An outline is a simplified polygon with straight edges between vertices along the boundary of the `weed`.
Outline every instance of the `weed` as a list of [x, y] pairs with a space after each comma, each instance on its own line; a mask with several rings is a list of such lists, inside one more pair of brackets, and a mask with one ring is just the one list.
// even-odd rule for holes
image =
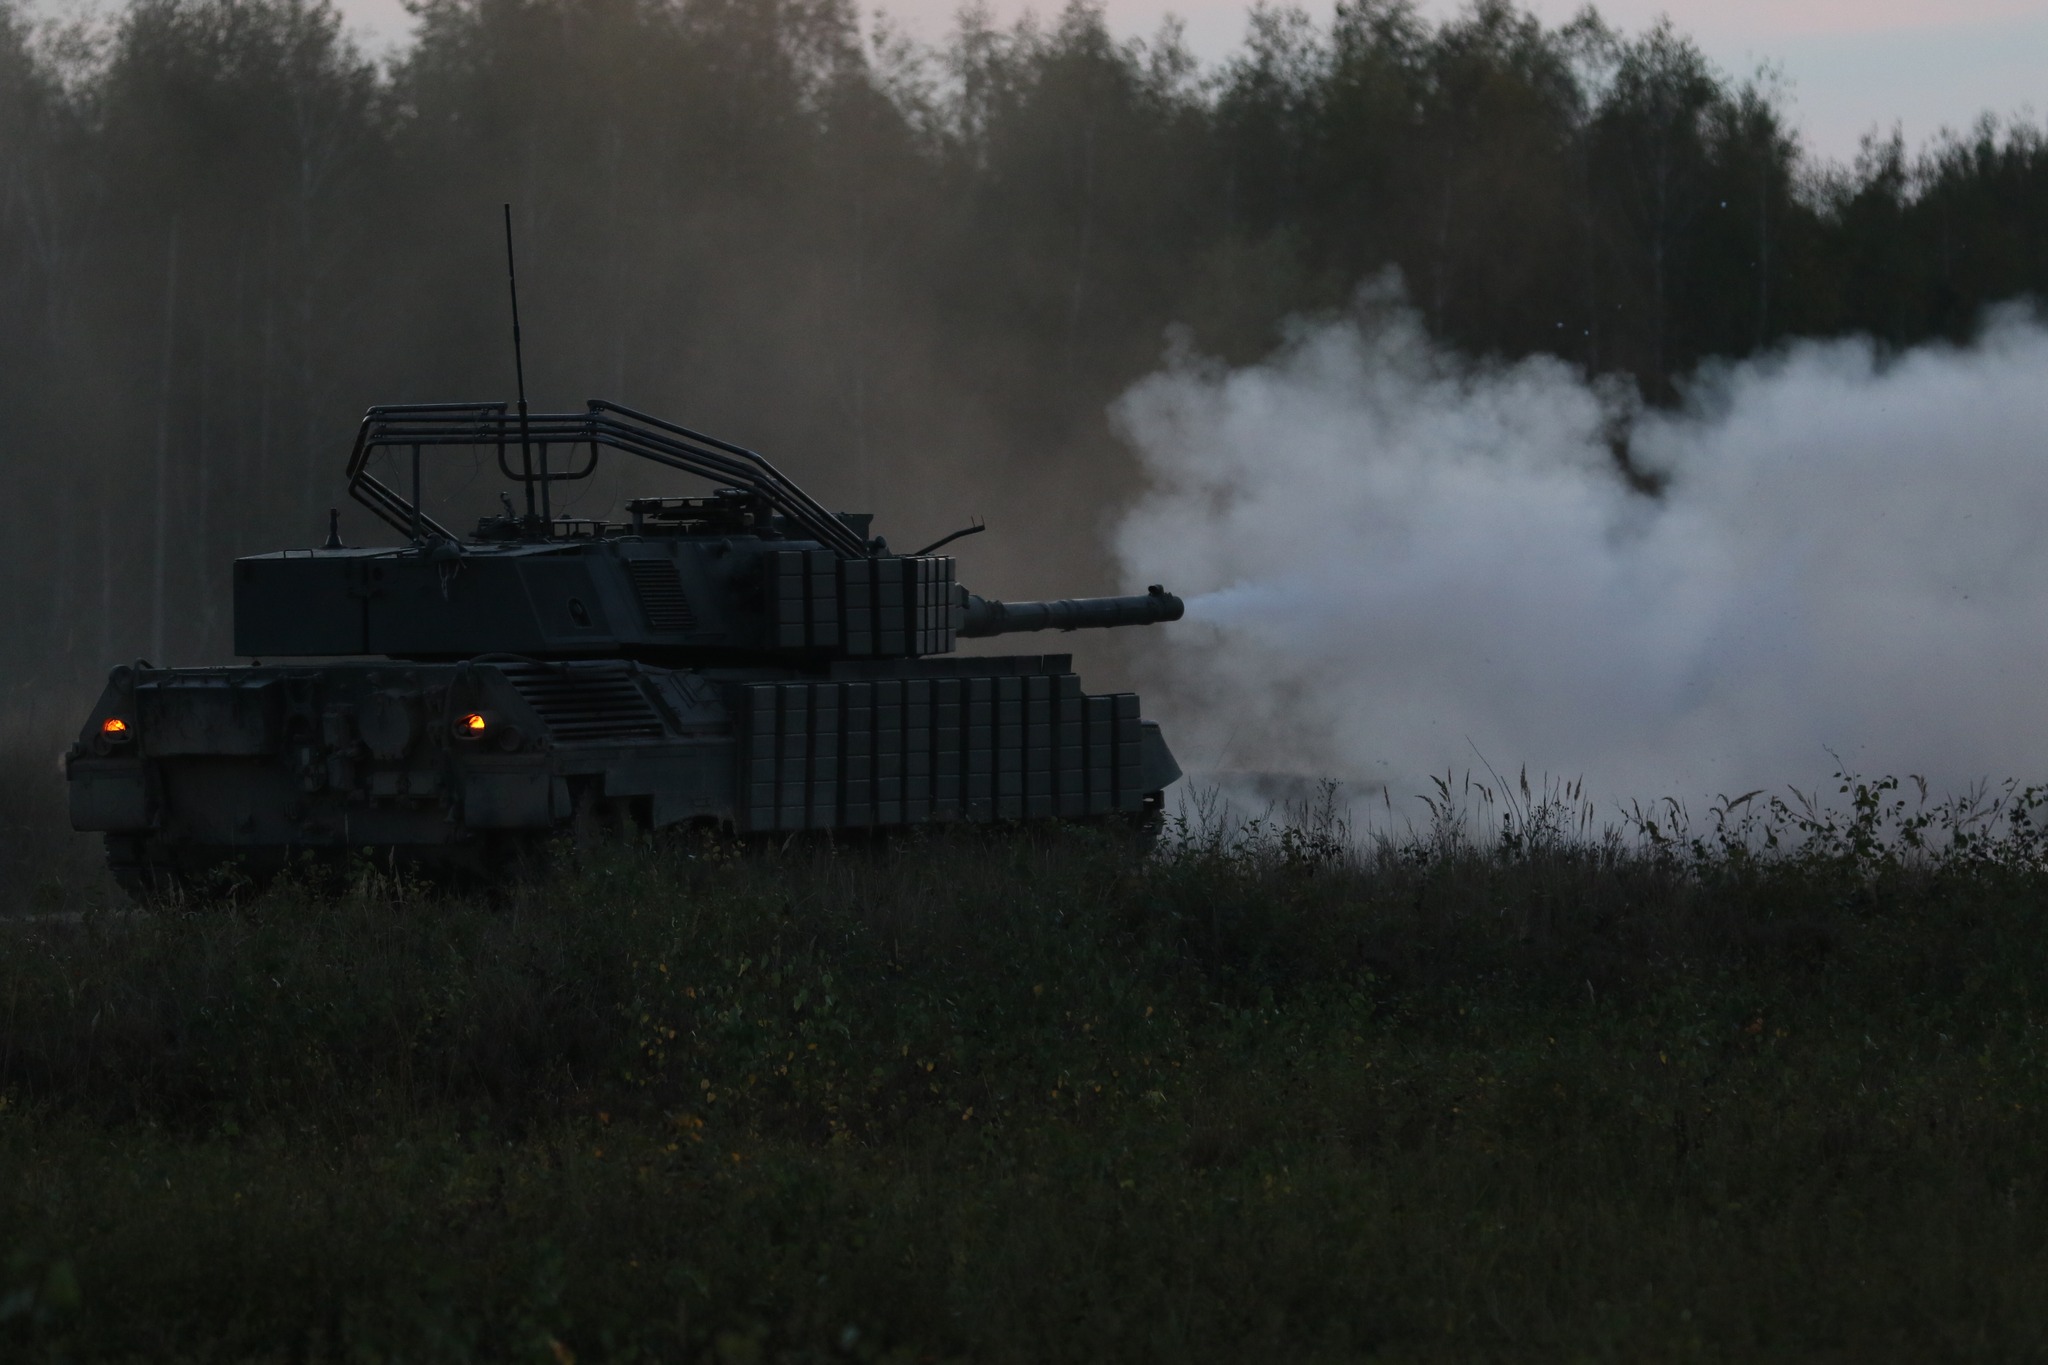
[[25, 1359], [1080, 1360], [2034, 1356], [2048, 1339], [2048, 1075], [2037, 1003], [2048, 989], [2040, 794], [2008, 787], [1938, 801], [1894, 782], [1841, 779], [1842, 807], [1750, 795], [1594, 832], [1571, 785], [1488, 778], [1485, 795], [1445, 777], [1431, 828], [1409, 837], [1357, 832], [1336, 794], [1248, 821], [1185, 809], [1150, 857], [1100, 831], [934, 832], [881, 847], [595, 844], [562, 850], [549, 871], [492, 900], [433, 891], [367, 866], [320, 888], [290, 882], [204, 909], [35, 919], [8, 926], [0, 986], [0, 1351]]

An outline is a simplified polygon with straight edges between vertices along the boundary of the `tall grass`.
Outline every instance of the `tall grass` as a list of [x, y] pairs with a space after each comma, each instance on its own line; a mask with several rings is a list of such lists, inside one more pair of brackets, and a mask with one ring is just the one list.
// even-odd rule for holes
[[29, 1359], [934, 1360], [2035, 1358], [2048, 1350], [2048, 1077], [2037, 1005], [2048, 988], [2047, 881], [2028, 792], [1918, 808], [1888, 785], [1847, 783], [1838, 806], [1731, 802], [1701, 821], [1592, 834], [1520, 788], [1482, 823], [1448, 781], [1442, 816], [1411, 835], [1354, 838], [1333, 803], [1260, 822], [1185, 819], [1150, 859], [1093, 830], [902, 840], [882, 850], [619, 845], [563, 855], [556, 874], [489, 899], [448, 898], [362, 870], [341, 892], [282, 886], [240, 905], [11, 925], [0, 950], [0, 1351]]
[[0, 918], [25, 913], [63, 912], [114, 904], [120, 894], [105, 872], [101, 837], [70, 830], [61, 756], [74, 733], [60, 730], [45, 716], [34, 710], [0, 714]]

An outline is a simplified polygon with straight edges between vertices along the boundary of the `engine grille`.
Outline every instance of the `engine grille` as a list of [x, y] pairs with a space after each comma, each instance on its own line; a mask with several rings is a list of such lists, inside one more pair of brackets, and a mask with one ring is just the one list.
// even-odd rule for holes
[[636, 559], [627, 561], [627, 568], [637, 597], [651, 629], [659, 631], [687, 631], [695, 628], [696, 621], [688, 600], [683, 591], [676, 565], [669, 559]]
[[619, 662], [560, 665], [498, 665], [504, 675], [525, 702], [537, 712], [553, 737], [560, 741], [579, 741], [663, 737], [666, 732], [658, 712], [644, 693], [629, 664]]

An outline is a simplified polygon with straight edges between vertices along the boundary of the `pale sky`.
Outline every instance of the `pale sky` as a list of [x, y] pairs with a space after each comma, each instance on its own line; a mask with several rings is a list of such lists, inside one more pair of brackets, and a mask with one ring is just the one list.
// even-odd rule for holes
[[[1865, 132], [1901, 127], [1912, 148], [1945, 126], [1961, 129], [1987, 110], [2003, 115], [2023, 114], [2037, 122], [2048, 109], [2048, 0], [1606, 0], [1599, 7], [1610, 23], [1632, 33], [1666, 14], [1726, 71], [1746, 76], [1768, 61], [1786, 78], [1794, 117], [1813, 151], [1846, 161]], [[1121, 34], [1149, 35], [1169, 13], [1184, 19], [1190, 44], [1205, 61], [1225, 56], [1241, 38], [1248, 5], [1241, 0], [1106, 0], [1111, 26]], [[399, 0], [336, 0], [372, 47], [385, 47], [404, 36], [408, 22]], [[911, 32], [932, 41], [944, 38], [958, 0], [890, 0], [881, 7]], [[1561, 22], [1580, 6], [1581, 0], [1523, 0], [1548, 22]], [[1011, 18], [1030, 7], [1053, 13], [1060, 0], [992, 0], [998, 18]], [[1458, 0], [1423, 0], [1425, 10], [1440, 15], [1456, 11]], [[1329, 13], [1328, 0], [1310, 0], [1311, 12]]]

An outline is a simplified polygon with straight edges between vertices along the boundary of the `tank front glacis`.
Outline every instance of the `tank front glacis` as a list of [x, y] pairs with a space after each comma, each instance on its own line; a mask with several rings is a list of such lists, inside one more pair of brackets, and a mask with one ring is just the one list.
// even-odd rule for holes
[[69, 760], [73, 825], [108, 833], [119, 872], [122, 855], [186, 872], [235, 855], [276, 862], [290, 850], [395, 849], [445, 861], [474, 862], [497, 832], [546, 832], [600, 801], [661, 825], [726, 812], [733, 732], [715, 686], [694, 675], [615, 661], [562, 665], [503, 662], [423, 665], [354, 661], [320, 665], [203, 669], [117, 668]]
[[[491, 874], [517, 846], [589, 818], [655, 829], [698, 820], [751, 831], [882, 828], [932, 821], [1123, 815], [1153, 821], [1179, 768], [1133, 694], [1087, 696], [1065, 655], [954, 657], [956, 637], [1176, 620], [1181, 603], [1156, 587], [1142, 597], [1003, 604], [960, 589], [950, 555], [892, 555], [860, 516], [828, 514], [758, 456], [625, 410], [593, 402], [588, 413], [518, 418], [518, 436], [545, 441], [512, 466], [513, 421], [499, 404], [372, 409], [349, 465], [350, 493], [406, 536], [397, 548], [326, 547], [243, 558], [234, 567], [236, 652], [272, 662], [229, 668], [118, 667], [67, 761], [74, 826], [106, 833], [114, 872], [142, 895], [224, 862], [273, 868], [294, 853], [370, 849]], [[702, 498], [636, 498], [622, 523], [561, 520], [547, 514], [549, 482], [588, 476], [602, 446], [694, 473], [746, 480]], [[422, 447], [496, 445], [502, 470], [525, 481], [526, 513], [511, 501], [459, 539], [422, 510]], [[411, 449], [413, 496], [400, 495], [370, 472], [370, 452]], [[570, 471], [551, 473], [546, 440], [589, 446]]]

